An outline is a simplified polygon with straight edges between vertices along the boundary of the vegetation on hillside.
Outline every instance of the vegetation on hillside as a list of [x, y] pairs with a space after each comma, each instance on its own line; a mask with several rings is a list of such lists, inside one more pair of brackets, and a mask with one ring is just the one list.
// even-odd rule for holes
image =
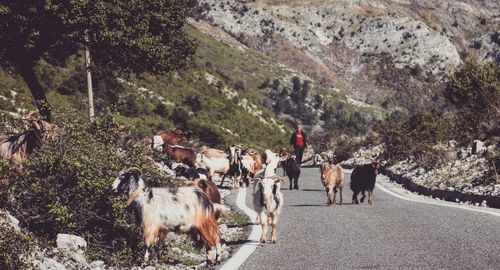
[[43, 58], [50, 60], [54, 64], [64, 63], [65, 59], [86, 47], [92, 52], [92, 62], [102, 69], [132, 73], [140, 73], [144, 72], [163, 73], [178, 69], [186, 65], [194, 50], [193, 42], [183, 33], [183, 25], [197, 1], [192, 0], [119, 2], [106, 0], [98, 1], [13, 1], [0, 4], [0, 60], [4, 67], [11, 68], [21, 75], [31, 92], [40, 113], [50, 121], [50, 107], [43, 88], [38, 79], [34, 70], [39, 60]]
[[374, 126], [373, 130], [377, 138], [375, 142], [384, 143], [386, 148], [386, 154], [385, 158], [392, 162], [411, 157], [420, 165], [426, 167], [435, 167], [441, 165], [444, 161], [448, 161], [443, 150], [439, 145], [447, 145], [449, 140], [456, 140], [462, 146], [469, 146], [474, 139], [485, 141], [492, 145], [496, 145], [496, 152], [486, 154], [490, 161], [492, 177], [498, 178], [497, 168], [500, 162], [499, 156], [500, 128], [500, 67], [494, 63], [479, 63], [475, 61], [463, 63], [447, 84], [445, 95], [447, 100], [453, 106], [449, 111], [442, 108], [434, 108], [419, 112], [407, 118], [394, 116], [378, 123]]
[[[45, 242], [51, 243], [58, 233], [76, 234], [87, 240], [89, 247], [87, 254], [93, 259], [101, 259], [113, 265], [125, 266], [137, 263], [140, 258], [140, 236], [134, 222], [133, 213], [126, 209], [125, 199], [112, 194], [110, 186], [121, 170], [134, 166], [141, 168], [148, 186], [158, 186], [171, 180], [155, 167], [152, 160], [149, 156], [147, 146], [140, 140], [133, 140], [128, 132], [119, 128], [110, 116], [97, 118], [95, 123], [91, 123], [85, 118], [72, 111], [65, 113], [56, 110], [54, 121], [59, 130], [55, 138], [47, 142], [24, 164], [22, 174], [18, 173], [6, 162], [2, 163], [0, 179], [5, 179], [0, 197], [0, 207], [7, 210], [19, 219], [22, 227], [27, 229]], [[0, 261], [20, 267], [10, 256], [15, 253], [16, 245], [10, 245], [12, 249], [1, 254]]]

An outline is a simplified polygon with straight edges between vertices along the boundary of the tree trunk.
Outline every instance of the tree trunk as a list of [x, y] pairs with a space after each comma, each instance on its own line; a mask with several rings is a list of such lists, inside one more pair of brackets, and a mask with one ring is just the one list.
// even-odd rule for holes
[[35, 103], [40, 114], [43, 118], [49, 122], [51, 121], [51, 109], [47, 99], [41, 85], [37, 79], [34, 72], [34, 63], [30, 63], [26, 64], [21, 64], [20, 69], [20, 73], [24, 80], [28, 86], [33, 96]]

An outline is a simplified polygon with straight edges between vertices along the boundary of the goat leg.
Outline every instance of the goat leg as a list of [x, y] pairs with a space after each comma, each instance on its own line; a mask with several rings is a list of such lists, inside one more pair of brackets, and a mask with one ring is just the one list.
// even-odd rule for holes
[[355, 204], [359, 204], [357, 197], [358, 196], [358, 192], [355, 191], [353, 194], [352, 199], [352, 203]]
[[332, 188], [333, 192], [332, 191], [333, 194], [332, 205], [335, 205], [336, 203], [336, 194], [337, 192], [335, 188]]
[[366, 196], [366, 191], [364, 191], [360, 194], [362, 194], [362, 196], [360, 200], [361, 203], [363, 203]]
[[372, 205], [372, 201], [373, 191], [368, 191], [368, 204], [371, 205]]
[[276, 224], [271, 224], [272, 231], [271, 232], [271, 242], [274, 244], [276, 244], [277, 240], [276, 237], [277, 239], [276, 232]]
[[271, 229], [272, 227], [271, 236], [271, 242], [274, 244], [276, 244], [277, 240], [277, 236], [276, 227], [278, 220], [278, 215], [276, 214], [272, 214], [271, 217]]
[[330, 204], [330, 199], [329, 188], [327, 187], [325, 187], [326, 194], [327, 196], [327, 200], [326, 205], [329, 206]]
[[262, 222], [261, 227], [262, 225], [262, 229], [261, 240], [260, 238], [261, 243], [266, 243], [267, 239], [267, 224], [266, 222]]
[[340, 202], [340, 203], [338, 204], [343, 205], [343, 198], [342, 191], [343, 193], [343, 188], [341, 188], [343, 187], [339, 188]]
[[144, 238], [145, 248], [144, 262], [147, 262], [149, 259], [149, 252], [154, 245], [154, 243], [156, 240], [158, 236], [158, 231], [153, 229], [154, 228], [145, 228], [144, 234]]
[[222, 257], [221, 259], [222, 254], [222, 250], [219, 236], [216, 241], [216, 264], [220, 264]]
[[255, 225], [260, 225], [261, 221], [260, 218], [260, 214], [257, 214], [255, 222]]
[[[223, 186], [223, 184], [226, 176], [225, 173], [222, 177], [221, 181], [219, 185], [220, 188], [224, 187]], [[210, 173], [210, 177], [209, 180], [212, 180], [212, 173]]]
[[205, 243], [206, 255], [206, 262], [207, 266], [215, 265], [214, 264], [215, 262], [212, 257], [212, 247], [207, 243], [206, 245]]

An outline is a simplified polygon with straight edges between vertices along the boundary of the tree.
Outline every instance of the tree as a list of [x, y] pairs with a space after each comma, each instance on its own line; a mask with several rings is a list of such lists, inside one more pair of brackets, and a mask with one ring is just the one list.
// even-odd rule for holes
[[500, 69], [498, 65], [494, 63], [485, 63], [481, 64], [474, 60], [472, 61], [463, 63], [457, 72], [451, 78], [445, 91], [445, 96], [449, 102], [453, 104], [458, 109], [462, 134], [471, 137], [477, 136], [484, 137], [500, 133]]
[[185, 66], [195, 51], [194, 43], [183, 31], [183, 25], [195, 4], [196, 0], [145, 0], [127, 1], [105, 0], [45, 0], [33, 1], [25, 0], [11, 1], [1, 0], [0, 5], [0, 61], [5, 68], [12, 69], [23, 77], [33, 96], [37, 107], [43, 116], [50, 120], [50, 109], [44, 90], [35, 75], [34, 69], [38, 61], [43, 57], [53, 64], [62, 64], [66, 58], [87, 46], [92, 54], [93, 65], [119, 72], [128, 73], [132, 72], [137, 73], [148, 72], [159, 74], [171, 71]]

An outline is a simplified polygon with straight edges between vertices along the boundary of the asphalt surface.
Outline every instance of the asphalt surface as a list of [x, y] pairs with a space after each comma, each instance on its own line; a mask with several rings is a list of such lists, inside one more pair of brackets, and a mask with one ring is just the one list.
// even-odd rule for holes
[[[256, 250], [245, 262], [240, 269], [402, 269], [500, 269], [500, 218], [490, 215], [466, 210], [407, 201], [394, 197], [375, 188], [374, 195], [374, 204], [351, 205], [352, 192], [349, 187], [350, 175], [346, 174], [346, 179], [343, 206], [326, 207], [326, 194], [320, 181], [319, 169], [303, 168], [299, 184], [301, 190], [288, 190], [288, 178], [282, 186], [285, 204], [278, 226], [278, 244], [265, 243], [259, 246]], [[252, 206], [251, 192], [247, 193], [247, 205]], [[271, 235], [268, 231], [268, 241]]]

